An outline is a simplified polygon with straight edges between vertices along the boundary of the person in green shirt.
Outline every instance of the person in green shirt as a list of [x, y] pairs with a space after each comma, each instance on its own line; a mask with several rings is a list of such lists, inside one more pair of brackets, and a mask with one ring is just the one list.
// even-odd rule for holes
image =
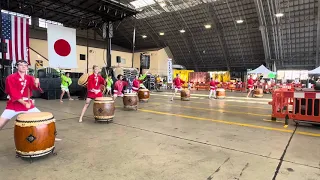
[[64, 102], [62, 100], [65, 93], [66, 92], [69, 98], [69, 100], [73, 100], [70, 95], [69, 88], [68, 88], [72, 83], [72, 81], [70, 77], [70, 73], [68, 72], [66, 73], [64, 74], [66, 75], [62, 74], [61, 75], [61, 91], [60, 102]]
[[110, 74], [106, 79], [107, 87], [107, 91], [106, 95], [108, 96], [109, 94], [112, 98], [111, 87], [113, 83], [112, 77]]
[[[141, 81], [145, 81], [144, 80], [147, 76], [148, 70], [146, 73], [142, 75], [142, 73], [138, 79]], [[140, 88], [145, 89], [147, 89], [142, 82], [141, 84], [140, 82]]]

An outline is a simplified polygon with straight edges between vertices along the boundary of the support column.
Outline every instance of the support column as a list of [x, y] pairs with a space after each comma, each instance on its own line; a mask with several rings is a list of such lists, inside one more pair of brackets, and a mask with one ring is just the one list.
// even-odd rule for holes
[[88, 28], [87, 30], [86, 42], [87, 50], [87, 60], [86, 71], [88, 75], [89, 72], [89, 50], [88, 37]]
[[[212, 2], [210, 6], [207, 5], [203, 8], [205, 8], [210, 20], [211, 21], [213, 26], [217, 31], [216, 35], [217, 35], [219, 43], [220, 46], [226, 63], [227, 70], [230, 72], [230, 65], [228, 53], [227, 47], [223, 32], [222, 28], [220, 26], [219, 22], [216, 18], [216, 16], [212, 16], [211, 11], [214, 12], [214, 10], [212, 8]], [[212, 10], [209, 9], [211, 8]]]
[[133, 39], [132, 43], [133, 41], [132, 46], [132, 69], [134, 66], [134, 60], [135, 46], [136, 32], [136, 28], [134, 25], [133, 34]]
[[265, 63], [267, 64], [269, 60], [270, 62], [271, 57], [270, 46], [269, 40], [268, 33], [266, 26], [266, 22], [264, 12], [262, 1], [258, 0], [254, 0], [255, 5], [259, 19], [259, 25], [260, 25], [259, 29], [261, 32], [265, 57]]
[[112, 22], [108, 22], [107, 24], [107, 28], [104, 28], [105, 31], [107, 31], [106, 34], [107, 49], [106, 50], [107, 53], [106, 54], [107, 66], [106, 64], [107, 69], [111, 67], [111, 40], [113, 36], [113, 26]]

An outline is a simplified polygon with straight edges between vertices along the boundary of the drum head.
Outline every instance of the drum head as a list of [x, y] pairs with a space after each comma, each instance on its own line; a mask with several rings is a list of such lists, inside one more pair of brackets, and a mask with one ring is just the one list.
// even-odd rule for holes
[[84, 82], [87, 82], [89, 75], [87, 74], [83, 74], [78, 80], [78, 85], [82, 85], [86, 83]]
[[139, 91], [150, 91], [147, 89], [139, 89]]
[[17, 116], [17, 120], [24, 121], [31, 121], [42, 120], [51, 119], [53, 118], [53, 114], [49, 112], [31, 112], [33, 113], [29, 113], [21, 114]]
[[124, 93], [124, 96], [137, 96], [137, 94], [135, 93]]
[[224, 91], [226, 90], [222, 88], [218, 88], [217, 91]]
[[109, 97], [99, 97], [95, 98], [95, 101], [113, 101], [113, 98]]

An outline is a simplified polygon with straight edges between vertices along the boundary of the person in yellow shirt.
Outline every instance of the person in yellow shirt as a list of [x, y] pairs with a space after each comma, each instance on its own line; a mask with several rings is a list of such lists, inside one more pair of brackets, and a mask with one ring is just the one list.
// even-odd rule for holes
[[156, 90], [159, 91], [161, 86], [161, 79], [159, 75], [157, 75], [156, 80]]

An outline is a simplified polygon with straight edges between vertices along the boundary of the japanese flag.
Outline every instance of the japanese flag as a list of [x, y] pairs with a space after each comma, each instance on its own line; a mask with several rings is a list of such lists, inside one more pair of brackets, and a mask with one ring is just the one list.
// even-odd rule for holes
[[76, 46], [76, 29], [69, 28], [57, 25], [49, 24], [48, 23], [47, 30], [48, 48], [48, 52], [49, 66], [53, 68], [77, 68]]

